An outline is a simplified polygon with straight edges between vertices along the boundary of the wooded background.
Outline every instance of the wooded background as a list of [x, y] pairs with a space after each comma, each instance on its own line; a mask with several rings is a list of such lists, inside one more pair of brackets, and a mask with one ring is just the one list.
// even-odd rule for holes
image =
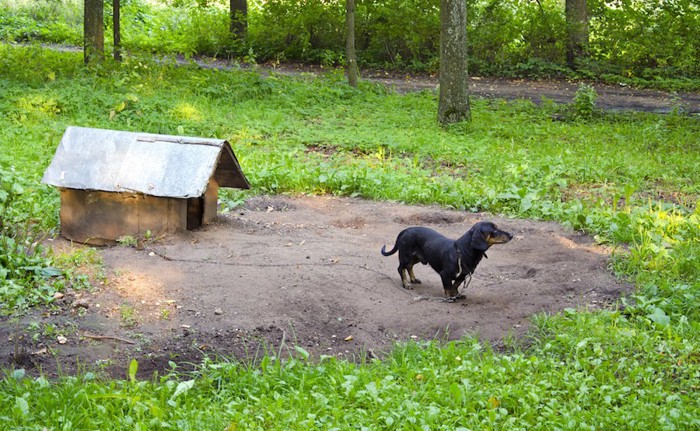
[[[467, 0], [467, 40], [470, 74], [510, 77], [575, 77], [617, 81], [627, 79], [655, 80], [673, 78], [696, 78], [700, 76], [700, 5], [694, 0]], [[125, 50], [225, 57], [258, 62], [300, 62], [336, 66], [344, 64], [346, 48], [346, 0], [121, 0], [121, 43]], [[417, 72], [436, 72], [439, 68], [440, 0], [357, 0], [355, 7], [355, 44], [360, 68], [378, 68]], [[8, 41], [35, 41], [82, 44], [83, 0], [0, 0], [0, 39]], [[105, 40], [107, 52], [113, 49], [112, 22], [113, 0], [104, 2]]]

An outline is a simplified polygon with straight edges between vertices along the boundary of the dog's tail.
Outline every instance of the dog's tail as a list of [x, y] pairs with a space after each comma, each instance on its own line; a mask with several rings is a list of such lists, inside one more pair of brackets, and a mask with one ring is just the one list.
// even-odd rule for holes
[[381, 250], [381, 254], [385, 256], [389, 256], [393, 254], [398, 250], [398, 246], [396, 244], [393, 249], [388, 252], [386, 250], [386, 246], [384, 245]]
[[389, 256], [393, 254], [398, 250], [398, 246], [399, 240], [403, 234], [404, 234], [405, 230], [401, 232], [400, 232], [397, 238], [394, 246], [391, 250], [387, 252], [386, 249], [386, 245], [382, 246], [381, 253], [381, 254], [385, 256]]

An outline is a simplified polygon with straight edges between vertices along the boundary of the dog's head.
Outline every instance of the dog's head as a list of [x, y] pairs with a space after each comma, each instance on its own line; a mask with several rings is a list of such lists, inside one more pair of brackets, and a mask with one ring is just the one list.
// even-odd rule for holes
[[470, 230], [472, 231], [471, 246], [477, 250], [486, 251], [491, 246], [495, 244], [501, 244], [509, 242], [513, 236], [509, 233], [498, 229], [494, 223], [486, 221], [482, 221], [475, 224]]

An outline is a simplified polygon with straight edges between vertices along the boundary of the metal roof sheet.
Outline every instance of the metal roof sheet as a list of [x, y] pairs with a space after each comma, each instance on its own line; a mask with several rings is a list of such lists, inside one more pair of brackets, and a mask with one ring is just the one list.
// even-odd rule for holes
[[249, 188], [250, 187], [228, 142], [224, 140], [130, 132], [69, 126], [66, 130], [52, 160], [41, 181], [56, 187], [114, 192], [134, 192], [163, 197], [186, 198], [202, 196], [210, 179], [214, 176], [221, 187]]

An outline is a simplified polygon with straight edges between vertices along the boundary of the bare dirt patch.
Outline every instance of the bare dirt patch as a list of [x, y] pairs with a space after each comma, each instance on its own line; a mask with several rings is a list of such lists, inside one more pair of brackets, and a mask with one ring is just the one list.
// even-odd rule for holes
[[[96, 369], [115, 377], [124, 377], [130, 360], [136, 357], [142, 377], [169, 369], [170, 360], [182, 366], [199, 363], [204, 356], [253, 360], [265, 353], [280, 354], [300, 346], [314, 356], [327, 355], [355, 359], [388, 351], [395, 342], [414, 339], [452, 340], [471, 334], [497, 343], [502, 337], [523, 335], [533, 313], [555, 313], [567, 307], [610, 307], [628, 288], [608, 271], [609, 252], [595, 244], [593, 240], [555, 224], [452, 211], [443, 208], [330, 197], [273, 197], [253, 197], [244, 208], [223, 216], [205, 228], [151, 242], [141, 249], [119, 246], [102, 249], [108, 281], [91, 293], [69, 293], [52, 309], [35, 310], [20, 318], [1, 318], [0, 355], [3, 367], [21, 366], [52, 376]], [[516, 236], [510, 243], [492, 247], [478, 268], [462, 300], [452, 303], [443, 302], [439, 276], [428, 267], [416, 267], [416, 275], [424, 281], [412, 291], [401, 289], [396, 256], [384, 257], [378, 252], [383, 244], [392, 245], [399, 231], [409, 225], [426, 225], [457, 239], [476, 221], [488, 219]], [[77, 247], [59, 239], [60, 247]]]

